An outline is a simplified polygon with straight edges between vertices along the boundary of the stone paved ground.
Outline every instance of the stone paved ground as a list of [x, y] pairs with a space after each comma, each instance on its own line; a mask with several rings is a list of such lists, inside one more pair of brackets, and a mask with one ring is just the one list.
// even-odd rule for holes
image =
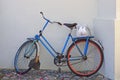
[[58, 71], [52, 70], [32, 70], [29, 72], [23, 75], [20, 75], [16, 74], [14, 70], [6, 69], [0, 69], [0, 80], [111, 80], [104, 77], [104, 76], [100, 74], [96, 74], [93, 76], [86, 78], [88, 77], [81, 77], [77, 76], [74, 74], [70, 72], [64, 72], [58, 73]]

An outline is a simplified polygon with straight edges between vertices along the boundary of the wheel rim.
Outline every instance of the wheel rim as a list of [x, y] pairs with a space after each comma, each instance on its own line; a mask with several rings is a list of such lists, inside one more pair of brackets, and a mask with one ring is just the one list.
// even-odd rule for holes
[[[26, 52], [26, 49], [29, 45], [30, 47], [30, 44], [34, 43], [31, 41], [27, 41], [29, 42], [24, 43], [19, 49], [17, 52], [16, 57], [15, 55], [15, 60], [14, 64], [16, 72], [19, 74], [24, 74], [28, 72], [31, 68], [29, 66], [29, 62], [34, 58], [35, 58], [37, 52], [37, 48], [36, 44], [33, 45], [30, 51], [27, 51], [27, 55], [26, 53], [27, 57], [26, 57], [24, 52]], [[33, 54], [31, 55], [28, 54], [32, 54], [30, 52], [33, 52]], [[27, 56], [29, 55], [29, 57]]]
[[[103, 55], [101, 54], [101, 50], [100, 49], [95, 43], [90, 41], [89, 46], [91, 46], [88, 50], [88, 52], [86, 56], [85, 58], [85, 56], [80, 58], [80, 60], [79, 61], [75, 61], [69, 60], [72, 58], [70, 57], [75, 57], [81, 54], [74, 53], [76, 52], [74, 51], [77, 49], [73, 49], [76, 47], [73, 45], [69, 48], [67, 58], [68, 58], [68, 62], [67, 62], [70, 69], [76, 74], [80, 76], [89, 76], [97, 72], [100, 68], [102, 64], [103, 60]], [[85, 40], [81, 40], [81, 41], [76, 42], [76, 44], [85, 45]], [[80, 50], [81, 48], [83, 51], [84, 47], [85, 46], [80, 46]], [[79, 44], [82, 43], [84, 44]], [[92, 53], [94, 54], [91, 54]]]

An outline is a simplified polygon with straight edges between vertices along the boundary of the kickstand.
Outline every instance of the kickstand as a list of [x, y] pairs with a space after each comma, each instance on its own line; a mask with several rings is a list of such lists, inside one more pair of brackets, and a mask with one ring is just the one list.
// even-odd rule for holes
[[61, 73], [61, 67], [58, 67], [58, 73]]
[[61, 67], [59, 65], [58, 67], [57, 74], [58, 72], [56, 79], [59, 80], [60, 79], [61, 80], [62, 76], [61, 72], [62, 74]]

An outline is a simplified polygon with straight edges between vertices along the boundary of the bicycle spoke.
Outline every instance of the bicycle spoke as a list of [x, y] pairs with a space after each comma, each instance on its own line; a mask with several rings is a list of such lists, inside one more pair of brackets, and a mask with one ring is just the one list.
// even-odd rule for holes
[[[85, 54], [81, 59], [74, 59], [73, 60], [72, 62], [71, 57], [68, 56], [72, 56], [72, 58], [75, 58], [77, 56], [75, 55], [80, 55], [79, 52], [78, 50], [77, 52], [76, 46], [73, 44], [70, 46], [67, 54], [68, 60], [67, 62], [70, 69], [76, 74], [82, 76], [89, 76], [97, 72], [100, 68], [102, 64], [103, 58], [103, 53], [101, 53], [101, 49], [100, 48], [97, 44], [92, 41], [90, 41], [89, 44], [87, 52], [86, 56]], [[86, 40], [79, 40], [77, 41], [76, 42], [76, 43], [80, 49], [82, 53], [84, 52], [84, 48], [86, 47], [84, 47], [86, 43]]]
[[[35, 58], [37, 51], [37, 47], [34, 43], [33, 45], [33, 41], [28, 41], [24, 43], [19, 49], [15, 57], [15, 61], [14, 64], [16, 72], [20, 74], [24, 74], [28, 72], [31, 68], [29, 66], [29, 62], [34, 58]], [[31, 49], [30, 50], [30, 48], [31, 48]]]

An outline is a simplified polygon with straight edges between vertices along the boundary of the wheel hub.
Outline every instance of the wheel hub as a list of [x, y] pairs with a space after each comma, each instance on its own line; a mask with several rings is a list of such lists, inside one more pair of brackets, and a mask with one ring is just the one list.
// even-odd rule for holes
[[83, 56], [83, 60], [87, 60], [87, 56]]

